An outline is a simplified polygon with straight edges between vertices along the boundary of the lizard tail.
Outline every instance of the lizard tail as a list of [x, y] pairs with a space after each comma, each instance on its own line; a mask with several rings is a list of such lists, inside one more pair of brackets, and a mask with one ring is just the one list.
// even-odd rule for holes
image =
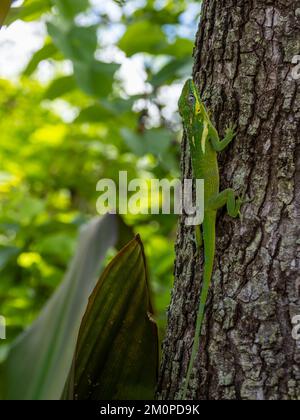
[[197, 316], [195, 332], [191, 355], [183, 391], [183, 399], [186, 399], [186, 396], [195, 360], [199, 349], [201, 330], [204, 317], [206, 304], [213, 271], [215, 251], [215, 229], [216, 215], [209, 213], [205, 214], [203, 226], [204, 258], [204, 266], [203, 283], [200, 297], [198, 313]]

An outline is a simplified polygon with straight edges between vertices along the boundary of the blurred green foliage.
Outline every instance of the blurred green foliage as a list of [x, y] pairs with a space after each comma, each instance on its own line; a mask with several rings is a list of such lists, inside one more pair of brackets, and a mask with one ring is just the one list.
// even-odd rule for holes
[[[126, 1], [50, 0], [26, 0], [12, 10], [6, 23], [12, 24], [18, 19], [43, 22], [47, 31], [44, 46], [33, 55], [17, 81], [1, 80], [0, 115], [0, 277], [0, 313], [8, 319], [8, 339], [13, 338], [31, 322], [62, 279], [68, 262], [73, 254], [79, 227], [96, 213], [96, 183], [102, 178], [110, 178], [118, 182], [118, 171], [128, 171], [128, 178], [171, 178], [179, 175], [179, 162], [180, 126], [178, 117], [174, 113], [174, 92], [179, 91], [182, 81], [191, 73], [193, 41], [201, 3], [184, 0], [130, 0]], [[176, 216], [126, 216], [126, 221], [143, 240], [148, 261], [156, 315], [162, 333], [172, 284]], [[46, 84], [39, 79], [45, 63], [51, 65], [51, 76]], [[139, 67], [142, 83], [130, 75], [130, 61]], [[131, 85], [136, 89], [128, 89], [128, 77]]]

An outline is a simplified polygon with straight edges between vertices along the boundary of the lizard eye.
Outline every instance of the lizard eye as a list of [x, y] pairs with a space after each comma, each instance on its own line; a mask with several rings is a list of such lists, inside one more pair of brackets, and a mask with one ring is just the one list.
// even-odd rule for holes
[[190, 94], [188, 99], [190, 103], [190, 104], [194, 106], [195, 104], [195, 98], [193, 94]]

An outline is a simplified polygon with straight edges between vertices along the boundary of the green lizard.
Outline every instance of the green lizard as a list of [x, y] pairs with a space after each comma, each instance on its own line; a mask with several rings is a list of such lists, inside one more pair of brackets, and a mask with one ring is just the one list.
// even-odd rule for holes
[[217, 157], [217, 153], [223, 150], [235, 138], [234, 126], [229, 126], [226, 130], [225, 138], [221, 141], [217, 131], [212, 123], [206, 110], [202, 102], [197, 88], [192, 80], [188, 80], [185, 85], [179, 101], [179, 109], [183, 122], [184, 129], [189, 142], [190, 151], [192, 163], [193, 178], [204, 180], [204, 216], [201, 233], [201, 226], [195, 234], [200, 247], [204, 243], [204, 267], [203, 284], [201, 292], [193, 345], [187, 373], [182, 394], [183, 399], [186, 399], [187, 391], [196, 356], [199, 348], [201, 330], [209, 288], [211, 281], [213, 270], [215, 252], [216, 220], [217, 210], [226, 205], [228, 214], [233, 217], [238, 217], [242, 201], [241, 197], [236, 199], [236, 193], [231, 189], [227, 189], [219, 193], [219, 173]]

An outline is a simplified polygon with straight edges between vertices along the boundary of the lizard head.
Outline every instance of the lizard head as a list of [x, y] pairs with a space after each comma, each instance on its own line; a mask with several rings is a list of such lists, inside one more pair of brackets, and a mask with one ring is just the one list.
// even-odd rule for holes
[[179, 111], [183, 121], [185, 129], [190, 132], [189, 136], [190, 136], [194, 146], [195, 146], [195, 136], [190, 133], [195, 132], [195, 128], [199, 127], [199, 121], [202, 121], [201, 135], [200, 142], [202, 153], [205, 154], [206, 144], [208, 137], [210, 122], [209, 118], [207, 114], [204, 106], [201, 102], [200, 96], [197, 88], [193, 81], [194, 80], [189, 79], [185, 84], [181, 95], [179, 101]]
[[192, 118], [197, 115], [199, 115], [202, 111], [201, 103], [199, 95], [196, 87], [192, 79], [188, 79], [183, 88], [182, 93], [179, 100], [179, 111], [184, 123], [190, 123]]

